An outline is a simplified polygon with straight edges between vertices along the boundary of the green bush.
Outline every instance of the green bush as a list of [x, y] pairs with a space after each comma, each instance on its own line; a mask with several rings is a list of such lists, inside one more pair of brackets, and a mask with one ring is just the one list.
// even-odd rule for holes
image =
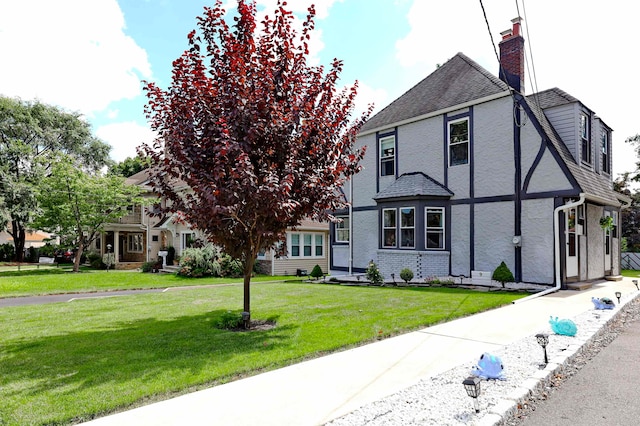
[[367, 268], [365, 272], [366, 277], [369, 282], [375, 285], [384, 285], [384, 278], [380, 272], [378, 266], [371, 260], [369, 263]]
[[154, 261], [144, 262], [141, 267], [141, 271], [144, 273], [147, 273], [160, 270], [162, 267], [162, 262], [158, 260]]
[[514, 282], [515, 279], [512, 273], [507, 266], [503, 260], [493, 273], [492, 278], [493, 280], [501, 282], [503, 288], [506, 282]]
[[106, 269], [106, 266], [103, 261], [101, 255], [97, 252], [93, 251], [89, 251], [86, 255], [86, 258], [89, 263], [90, 267], [94, 269]]
[[215, 323], [216, 328], [230, 330], [241, 328], [243, 324], [242, 314], [238, 311], [228, 311], [223, 313], [220, 317]]
[[244, 272], [243, 265], [241, 261], [237, 259], [233, 259], [231, 256], [224, 254], [220, 259], [219, 263], [220, 265], [220, 269], [219, 276], [224, 277], [238, 278], [244, 276]]
[[313, 278], [317, 279], [323, 276], [323, 273], [321, 267], [317, 264], [316, 264], [309, 275]]
[[15, 249], [13, 244], [9, 243], [5, 243], [5, 244], [0, 245], [0, 261], [4, 261], [8, 262], [13, 260], [15, 255]]
[[178, 272], [180, 276], [192, 277], [215, 276], [220, 276], [221, 268], [220, 263], [216, 260], [219, 254], [217, 249], [210, 243], [202, 247], [196, 248], [187, 248], [183, 250], [180, 261], [180, 268]]
[[29, 247], [26, 251], [25, 260], [27, 262], [33, 263], [37, 263], [39, 260], [39, 252], [37, 248], [32, 246], [33, 247]]
[[47, 257], [54, 258], [55, 256], [56, 247], [50, 244], [51, 243], [46, 243], [45, 245], [39, 248], [39, 256], [42, 257]]
[[405, 283], [407, 283], [413, 279], [414, 275], [413, 271], [411, 269], [407, 268], [403, 268], [400, 273], [400, 275], [401, 279], [405, 281]]

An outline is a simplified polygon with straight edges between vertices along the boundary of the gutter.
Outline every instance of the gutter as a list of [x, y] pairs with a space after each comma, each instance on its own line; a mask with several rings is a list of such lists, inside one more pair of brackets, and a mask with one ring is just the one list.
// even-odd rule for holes
[[581, 205], [585, 202], [586, 197], [586, 193], [580, 193], [580, 197], [578, 201], [562, 205], [554, 209], [554, 240], [555, 274], [555, 287], [531, 295], [514, 301], [511, 303], [516, 304], [534, 299], [557, 291], [561, 289], [561, 279], [560, 244], [560, 233], [559, 235], [560, 226], [559, 213]]

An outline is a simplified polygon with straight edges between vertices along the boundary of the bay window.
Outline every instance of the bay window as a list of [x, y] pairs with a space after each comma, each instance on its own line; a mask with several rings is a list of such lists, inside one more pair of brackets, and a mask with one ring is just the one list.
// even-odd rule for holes
[[426, 249], [445, 249], [444, 238], [444, 208], [440, 207], [427, 207], [425, 211], [425, 220], [426, 236], [425, 243]]

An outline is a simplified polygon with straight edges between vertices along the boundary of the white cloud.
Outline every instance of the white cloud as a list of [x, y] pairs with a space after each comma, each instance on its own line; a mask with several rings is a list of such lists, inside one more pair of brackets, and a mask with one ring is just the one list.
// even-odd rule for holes
[[123, 32], [125, 25], [123, 14], [116, 0], [62, 0], [52, 1], [22, 0], [1, 2], [0, 11], [0, 46], [4, 63], [0, 70], [0, 93], [9, 96], [16, 96], [26, 99], [37, 98], [44, 102], [59, 105], [70, 110], [76, 110], [89, 115], [104, 110], [113, 100], [132, 99], [141, 93], [140, 78], [151, 78], [151, 68], [145, 51]]
[[151, 144], [157, 135], [146, 126], [139, 125], [138, 123], [132, 121], [115, 123], [102, 126], [96, 129], [96, 136], [109, 144], [114, 148], [111, 152], [111, 158], [116, 161], [121, 161], [128, 157], [132, 157], [136, 156], [136, 147], [140, 146], [142, 143]]

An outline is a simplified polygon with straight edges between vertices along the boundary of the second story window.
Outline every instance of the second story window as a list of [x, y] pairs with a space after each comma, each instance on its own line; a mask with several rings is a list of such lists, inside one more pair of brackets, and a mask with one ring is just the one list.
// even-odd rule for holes
[[338, 219], [341, 219], [341, 221], [335, 224], [335, 242], [349, 242], [349, 231], [350, 225], [349, 220], [349, 216], [338, 216]]
[[468, 164], [469, 158], [469, 121], [467, 118], [455, 121], [449, 123], [448, 130], [449, 158], [449, 165], [452, 166]]
[[380, 149], [380, 176], [388, 176], [395, 175], [395, 136], [382, 137], [379, 141]]
[[609, 138], [609, 134], [607, 130], [603, 129], [601, 132], [601, 142], [602, 172], [610, 175], [610, 158], [609, 153], [610, 149]]
[[586, 163], [591, 163], [591, 147], [589, 135], [589, 117], [585, 114], [580, 114], [580, 126], [581, 148], [581, 160]]

